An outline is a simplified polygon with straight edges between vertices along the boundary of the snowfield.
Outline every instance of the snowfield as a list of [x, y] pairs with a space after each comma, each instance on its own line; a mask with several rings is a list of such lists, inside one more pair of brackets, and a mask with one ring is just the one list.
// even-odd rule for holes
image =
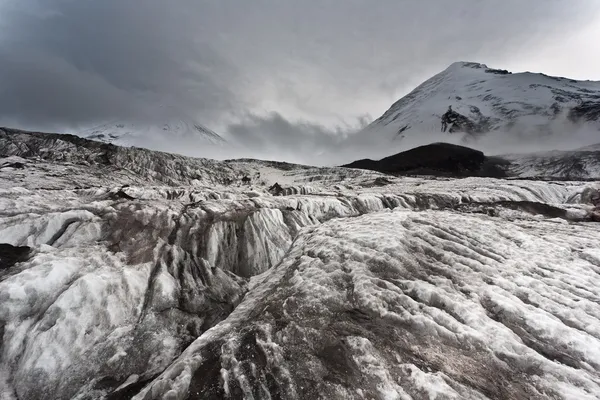
[[[292, 399], [597, 399], [600, 389], [600, 224], [591, 221], [590, 193], [598, 189], [597, 182], [399, 177], [343, 168], [318, 168], [249, 160], [218, 162], [103, 144], [69, 136], [2, 131], [0, 139], [0, 399], [195, 399], [199, 398]], [[270, 189], [276, 182], [285, 189], [276, 197]]]

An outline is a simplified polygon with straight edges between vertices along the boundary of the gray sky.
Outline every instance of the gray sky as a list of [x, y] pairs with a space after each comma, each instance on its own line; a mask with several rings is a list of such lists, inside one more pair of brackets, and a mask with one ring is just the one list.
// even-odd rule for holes
[[174, 112], [191, 117], [221, 133], [226, 132], [247, 142], [315, 146], [329, 138], [322, 136], [351, 130], [382, 114], [393, 102], [426, 79], [458, 60], [483, 62], [491, 66], [516, 71], [530, 70], [580, 79], [600, 80], [600, 56], [596, 50], [600, 34], [600, 0], [220, 0], [0, 0], [0, 124], [40, 130], [69, 130], [97, 125], [108, 120], [142, 120]]

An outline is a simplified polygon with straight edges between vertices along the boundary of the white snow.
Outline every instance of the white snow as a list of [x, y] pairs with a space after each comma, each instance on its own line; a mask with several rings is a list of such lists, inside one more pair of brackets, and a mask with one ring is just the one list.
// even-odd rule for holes
[[[226, 141], [213, 131], [192, 120], [178, 119], [173, 119], [163, 123], [149, 124], [145, 124], [126, 122], [110, 122], [82, 131], [74, 132], [80, 136], [121, 146], [133, 146], [151, 148], [148, 144], [168, 145], [168, 141], [178, 141], [190, 144], [195, 141], [197, 145], [208, 144], [222, 144]], [[165, 150], [163, 147], [156, 150]]]

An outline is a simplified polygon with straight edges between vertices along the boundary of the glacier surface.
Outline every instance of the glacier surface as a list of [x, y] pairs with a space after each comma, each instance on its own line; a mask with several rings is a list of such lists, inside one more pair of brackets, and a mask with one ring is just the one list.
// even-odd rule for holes
[[[600, 225], [592, 221], [591, 193], [598, 189], [594, 182], [501, 180], [488, 178], [449, 179], [397, 178], [366, 171], [338, 168], [317, 168], [248, 160], [218, 162], [91, 142], [77, 137], [2, 131], [0, 135], [0, 395], [1, 399], [190, 399], [194, 398], [453, 399], [596, 399], [600, 394]], [[285, 189], [276, 196], [268, 190], [276, 182]]]

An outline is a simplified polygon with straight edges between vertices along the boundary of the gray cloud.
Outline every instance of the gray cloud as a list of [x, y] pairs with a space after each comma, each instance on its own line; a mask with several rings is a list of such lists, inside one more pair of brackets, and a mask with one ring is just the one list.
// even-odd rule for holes
[[234, 0], [217, 2], [205, 0], [95, 0], [0, 0], [0, 122], [28, 128], [60, 130], [95, 124], [114, 119], [135, 120], [181, 116], [191, 117], [249, 144], [259, 143], [272, 151], [333, 147], [341, 131], [354, 129], [358, 117], [367, 114], [377, 118], [395, 99], [455, 60], [475, 60], [500, 67], [528, 57], [538, 48], [547, 48], [567, 33], [589, 24], [600, 8], [596, 0], [579, 0], [576, 5], [562, 0], [505, 0], [501, 2], [476, 0], [382, 0], [375, 2], [367, 0]]
[[[3, 25], [6, 33], [0, 43], [0, 57], [4, 62], [0, 64], [0, 109], [0, 117], [15, 119], [26, 124], [78, 125], [110, 119], [143, 119], [154, 116], [158, 110], [176, 110], [183, 115], [196, 115], [207, 119], [223, 110], [232, 108], [235, 97], [228, 84], [234, 81], [237, 72], [211, 47], [197, 38], [203, 33], [194, 20], [194, 2], [179, 2], [179, 7], [168, 7], [164, 1], [150, 0], [142, 2], [129, 0], [83, 1], [61, 0], [47, 0], [43, 4], [25, 0], [6, 11]], [[191, 8], [192, 14], [185, 12]]]
[[362, 116], [356, 119], [353, 124], [346, 124], [330, 128], [306, 121], [290, 121], [279, 113], [273, 112], [265, 116], [249, 114], [239, 121], [229, 125], [227, 130], [228, 136], [241, 146], [235, 157], [248, 157], [279, 160], [311, 164], [322, 164], [326, 162], [322, 159], [327, 158], [326, 164], [333, 165], [344, 158], [334, 156], [342, 141], [350, 134], [357, 132], [371, 122], [370, 117]]

